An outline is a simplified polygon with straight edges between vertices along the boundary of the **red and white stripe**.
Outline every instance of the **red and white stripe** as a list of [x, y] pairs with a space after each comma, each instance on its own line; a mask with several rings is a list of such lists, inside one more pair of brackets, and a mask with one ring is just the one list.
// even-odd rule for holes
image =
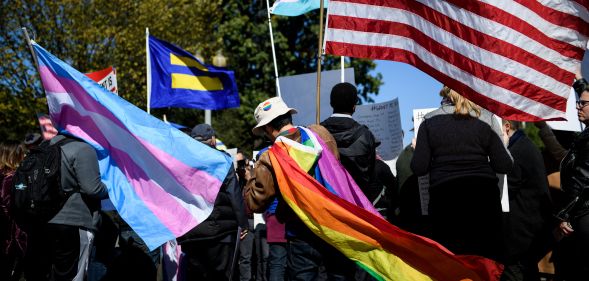
[[579, 68], [589, 37], [589, 0], [566, 0], [562, 1], [546, 0], [484, 0], [474, 1], [452, 0], [331, 0], [328, 9], [328, 25], [325, 37], [325, 52], [331, 54], [345, 56], [398, 61], [412, 64], [482, 106], [504, 118], [525, 121], [561, 119], [565, 116], [566, 102], [575, 71]]

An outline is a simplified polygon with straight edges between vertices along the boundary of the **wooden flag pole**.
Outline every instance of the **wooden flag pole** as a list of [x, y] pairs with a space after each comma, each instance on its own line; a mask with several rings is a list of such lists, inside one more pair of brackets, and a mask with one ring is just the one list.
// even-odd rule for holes
[[31, 40], [28, 33], [27, 29], [24, 27], [20, 28], [23, 30], [26, 40], [31, 52], [33, 58], [34, 64], [35, 62], [36, 67], [38, 67], [38, 63], [36, 53], [35, 53], [31, 43]]
[[320, 2], [320, 18], [319, 37], [318, 42], [317, 65], [317, 80], [316, 103], [316, 123], [319, 124], [320, 122], [320, 95], [321, 73], [322, 50], [323, 38], [323, 28], [324, 6], [324, 1], [322, 0]]

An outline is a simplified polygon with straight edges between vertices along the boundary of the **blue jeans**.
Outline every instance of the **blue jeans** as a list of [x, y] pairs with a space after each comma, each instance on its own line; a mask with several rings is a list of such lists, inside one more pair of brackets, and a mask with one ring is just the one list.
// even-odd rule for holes
[[285, 276], [287, 261], [287, 243], [269, 243], [269, 253], [267, 266], [268, 272], [268, 281], [286, 281]]
[[311, 281], [318, 280], [320, 267], [323, 266], [328, 280], [339, 281], [354, 280], [356, 265], [349, 259], [336, 249], [316, 236], [305, 241], [298, 239], [288, 239], [287, 250], [287, 270], [290, 281]]

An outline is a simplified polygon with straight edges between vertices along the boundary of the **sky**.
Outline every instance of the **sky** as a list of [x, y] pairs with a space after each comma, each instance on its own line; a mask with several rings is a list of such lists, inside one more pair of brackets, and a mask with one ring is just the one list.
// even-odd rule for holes
[[380, 86], [380, 91], [378, 95], [373, 97], [376, 103], [388, 101], [398, 97], [399, 101], [402, 128], [405, 133], [404, 141], [404, 145], [408, 145], [413, 137], [413, 133], [409, 130], [413, 128], [412, 115], [413, 117], [413, 109], [426, 108], [435, 108], [439, 107], [441, 99], [438, 94], [443, 85], [425, 73], [410, 65], [403, 63], [388, 61], [377, 60], [374, 72], [382, 73], [384, 85]]

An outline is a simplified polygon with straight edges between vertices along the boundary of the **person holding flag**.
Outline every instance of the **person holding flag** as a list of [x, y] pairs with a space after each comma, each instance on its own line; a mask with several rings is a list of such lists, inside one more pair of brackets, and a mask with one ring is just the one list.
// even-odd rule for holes
[[292, 124], [292, 115], [297, 111], [287, 106], [278, 96], [260, 103], [253, 114], [258, 124], [253, 130], [254, 134], [264, 135], [274, 143], [261, 154], [254, 167], [246, 172], [247, 183], [244, 189], [244, 198], [248, 206], [255, 212], [263, 212], [277, 197], [276, 218], [285, 223], [287, 243], [287, 274], [290, 280], [317, 280], [320, 266], [325, 267], [328, 280], [353, 280], [357, 265], [378, 280], [464, 280], [481, 281], [498, 280], [502, 270], [501, 266], [492, 260], [475, 256], [457, 256], [432, 240], [403, 231], [386, 221], [373, 206], [338, 160], [338, 150], [333, 136], [322, 126], [297, 127]]

